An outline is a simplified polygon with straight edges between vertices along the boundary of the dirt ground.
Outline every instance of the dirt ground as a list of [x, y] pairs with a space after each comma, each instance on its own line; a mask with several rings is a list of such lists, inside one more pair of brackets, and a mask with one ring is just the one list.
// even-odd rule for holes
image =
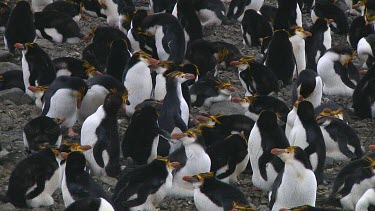
[[[6, 147], [11, 153], [0, 160], [0, 194], [5, 194], [8, 184], [9, 177], [16, 164], [26, 156], [23, 153], [22, 130], [26, 123], [39, 115], [41, 111], [34, 105], [24, 105], [18, 106], [9, 101], [1, 101], [0, 106], [0, 141], [3, 147]], [[227, 26], [225, 25], [204, 30], [205, 38], [211, 41], [224, 41], [236, 45], [245, 56], [253, 56], [257, 59], [261, 59], [260, 48], [249, 48], [243, 45], [240, 24]], [[333, 101], [342, 105], [349, 117], [349, 124], [357, 131], [362, 143], [366, 148], [369, 144], [374, 144], [375, 130], [375, 122], [371, 119], [360, 119], [353, 114], [349, 109], [352, 103], [352, 99], [348, 97], [341, 97], [323, 96], [323, 102]], [[345, 164], [344, 162], [331, 162], [327, 163], [324, 171], [326, 180], [328, 184], [319, 186], [318, 190], [316, 207], [334, 207], [326, 199], [331, 190], [335, 178], [338, 172]], [[45, 40], [38, 39], [39, 43], [49, 54], [53, 58], [68, 56], [80, 58], [82, 50], [88, 43], [83, 41], [77, 44], [61, 44], [51, 43]], [[268, 210], [266, 206], [268, 202], [267, 196], [252, 186], [251, 181], [251, 176], [248, 172], [244, 172], [240, 177], [239, 181], [236, 185], [245, 193], [252, 205], [260, 210]], [[179, 199], [167, 198], [159, 205], [160, 210], [195, 210], [193, 199]], [[86, 34], [93, 28], [99, 25], [105, 25], [105, 20], [97, 18], [89, 18], [89, 21], [80, 21], [81, 30]], [[243, 96], [244, 92], [236, 75], [232, 72], [221, 72], [219, 76], [230, 80], [238, 89], [236, 96]], [[61, 191], [57, 190], [54, 195], [55, 205], [47, 208], [38, 208], [32, 210], [63, 210], [64, 208]], [[101, 177], [96, 179], [110, 194], [113, 190], [116, 180], [111, 178]], [[291, 84], [279, 92], [279, 97], [286, 101], [288, 105], [291, 105]], [[122, 112], [119, 116], [119, 125], [120, 137], [122, 138], [128, 123], [128, 119]], [[346, 37], [334, 35], [332, 45], [341, 44], [346, 43]], [[8, 61], [21, 66], [19, 56]], [[199, 109], [192, 109], [193, 116], [203, 112], [208, 113]], [[0, 49], [5, 48], [2, 39], [3, 34], [0, 34]], [[71, 140], [64, 132], [64, 139], [69, 141], [74, 140], [79, 141], [79, 137]], [[276, 1], [266, 0], [266, 4], [275, 5]], [[8, 206], [0, 202], [0, 210], [4, 209]], [[303, 18], [309, 22], [309, 16], [305, 14]], [[80, 131], [80, 124], [75, 126], [76, 131]], [[19, 210], [28, 210], [26, 209], [16, 209]]]

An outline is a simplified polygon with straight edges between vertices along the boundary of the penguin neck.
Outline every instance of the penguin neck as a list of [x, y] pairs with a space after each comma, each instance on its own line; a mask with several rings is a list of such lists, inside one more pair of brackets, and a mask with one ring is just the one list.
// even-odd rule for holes
[[114, 119], [112, 118], [117, 119], [116, 117], [117, 117], [118, 110], [114, 108], [108, 107], [106, 105], [102, 105], [100, 108], [103, 110], [106, 116], [107, 117], [112, 119]]
[[340, 59], [340, 55], [334, 52], [328, 52], [330, 51], [326, 52], [324, 56], [329, 59], [333, 61], [339, 61]]
[[181, 100], [183, 100], [182, 92], [181, 83], [177, 81], [172, 81], [174, 82], [170, 82], [167, 86], [167, 93], [170, 97], [177, 98], [180, 102], [181, 104]]
[[297, 160], [292, 159], [285, 161], [285, 172], [290, 178], [290, 176], [297, 177], [301, 177], [303, 178], [308, 170], [304, 164]]

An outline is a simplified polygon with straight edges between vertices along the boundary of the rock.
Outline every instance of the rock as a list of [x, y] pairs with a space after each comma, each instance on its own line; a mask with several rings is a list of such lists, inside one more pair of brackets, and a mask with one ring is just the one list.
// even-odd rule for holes
[[14, 56], [8, 51], [0, 50], [0, 61], [7, 61]]
[[0, 62], [0, 74], [8, 70], [21, 70], [23, 69], [19, 66], [15, 64], [8, 62]]
[[106, 184], [112, 187], [116, 187], [115, 186], [117, 182], [117, 179], [111, 177], [101, 176], [96, 178], [100, 179], [99, 180], [105, 184]]
[[15, 206], [10, 203], [8, 203], [0, 205], [0, 210], [3, 211], [12, 211], [16, 209]]
[[33, 100], [19, 88], [13, 88], [11, 89], [0, 91], [0, 102], [7, 100], [8, 100], [16, 104], [16, 105], [31, 104], [33, 103]]
[[269, 206], [263, 205], [259, 205], [261, 206], [258, 206], [256, 210], [259, 211], [269, 211], [271, 210], [267, 207]]
[[227, 115], [238, 114], [244, 114], [245, 112], [243, 108], [239, 104], [231, 102], [220, 102], [212, 104], [209, 110], [210, 115], [214, 115], [223, 114]]
[[48, 49], [53, 50], [55, 48], [54, 44], [46, 39], [38, 38], [36, 42], [40, 47], [44, 49]]

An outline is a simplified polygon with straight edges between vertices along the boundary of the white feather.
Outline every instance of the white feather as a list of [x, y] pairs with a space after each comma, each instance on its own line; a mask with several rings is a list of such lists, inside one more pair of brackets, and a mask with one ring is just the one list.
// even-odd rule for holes
[[[46, 116], [53, 118], [57, 118], [61, 119], [65, 117], [65, 121], [63, 122], [61, 126], [63, 127], [70, 128], [74, 125], [77, 119], [77, 98], [74, 90], [62, 88], [62, 89], [57, 90], [51, 98], [50, 101], [50, 106]], [[43, 107], [44, 109], [45, 103], [45, 102], [44, 102]]]
[[367, 211], [370, 205], [375, 206], [375, 190], [372, 188], [366, 191], [357, 203], [355, 209], [355, 211]]

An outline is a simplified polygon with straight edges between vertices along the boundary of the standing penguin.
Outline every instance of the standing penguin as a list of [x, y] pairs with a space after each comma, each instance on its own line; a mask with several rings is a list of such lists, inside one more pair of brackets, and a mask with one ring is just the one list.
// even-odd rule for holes
[[311, 18], [314, 23], [318, 18], [319, 17], [323, 18], [332, 19], [333, 21], [330, 25], [331, 29], [334, 33], [341, 34], [347, 34], [349, 30], [348, 19], [343, 10], [342, 10], [332, 2], [330, 1], [318, 0], [320, 1], [317, 1], [314, 7], [311, 12]]
[[156, 65], [159, 61], [150, 57], [149, 55], [143, 52], [135, 52], [132, 56], [128, 62], [124, 71], [123, 77], [123, 81], [124, 85], [129, 91], [129, 96], [128, 98], [130, 105], [126, 105], [126, 111], [127, 115], [131, 116], [134, 112], [137, 105], [141, 103], [145, 100], [150, 98], [151, 96], [153, 86], [152, 81], [151, 75], [150, 73], [151, 71], [149, 67], [151, 65]]
[[45, 92], [42, 112], [41, 116], [47, 116], [53, 118], [58, 118], [60, 119], [65, 118], [65, 120], [62, 124], [63, 127], [69, 128], [68, 136], [74, 136], [79, 135], [74, 132], [72, 128], [75, 123], [77, 119], [77, 109], [79, 109], [81, 105], [82, 100], [87, 92], [87, 86], [83, 79], [76, 77], [60, 76], [53, 82]]
[[290, 41], [293, 47], [293, 52], [296, 64], [296, 69], [294, 70], [293, 77], [296, 78], [299, 76], [300, 72], [306, 69], [306, 63], [305, 44], [305, 38], [306, 38], [313, 35], [310, 32], [306, 31], [301, 27], [296, 25], [291, 27], [291, 31], [292, 29], [294, 31], [294, 35], [289, 38]]
[[156, 65], [152, 67], [154, 76], [152, 74], [153, 80], [153, 92], [152, 94], [154, 99], [160, 101], [164, 100], [167, 91], [166, 86], [167, 77], [166, 75], [172, 71], [175, 67], [174, 63], [170, 61], [161, 61]]
[[186, 43], [188, 43], [195, 40], [203, 38], [203, 34], [202, 27], [201, 23], [194, 9], [193, 5], [193, 1], [189, 0], [178, 0], [177, 5], [177, 17], [181, 24], [185, 32], [185, 37]]
[[375, 209], [375, 190], [374, 188], [370, 188], [364, 193], [357, 203], [355, 209], [357, 211], [374, 211]]
[[372, 66], [368, 71], [365, 76], [361, 79], [353, 94], [353, 103], [352, 107], [354, 110], [355, 114], [362, 118], [374, 118], [375, 116], [375, 102], [374, 98], [375, 82], [375, 66]]
[[217, 26], [223, 23], [224, 24], [228, 24], [233, 23], [225, 16], [225, 12], [226, 10], [224, 4], [219, 0], [194, 0], [193, 2], [194, 8], [200, 20], [203, 27], [210, 27]]
[[312, 32], [312, 36], [306, 38], [306, 43], [305, 47], [306, 55], [306, 69], [310, 69], [316, 71], [317, 71], [317, 63], [321, 56], [323, 56], [326, 51], [331, 48], [331, 44], [332, 40], [331, 35], [331, 31], [329, 25], [330, 24], [331, 24], [333, 20], [331, 19], [318, 18], [311, 28], [310, 29], [311, 34]]
[[183, 29], [177, 18], [170, 14], [157, 14], [148, 16], [143, 20], [141, 28], [148, 36], [154, 36], [158, 58], [162, 61], [166, 61], [167, 60], [172, 61], [176, 64], [181, 64], [185, 55], [186, 47], [184, 30]]
[[275, 148], [285, 148], [289, 147], [289, 143], [282, 129], [278, 124], [277, 116], [273, 112], [267, 111], [263, 111], [260, 115], [258, 120], [254, 126], [250, 134], [249, 139], [248, 150], [250, 155], [250, 159], [251, 165], [253, 171], [252, 182], [255, 186], [265, 192], [270, 191], [275, 180], [278, 174], [283, 169], [284, 165], [282, 161], [276, 156], [271, 153], [271, 150]]
[[124, 102], [120, 93], [111, 93], [106, 96], [103, 105], [98, 108], [96, 112], [88, 117], [83, 123], [81, 131], [81, 145], [88, 145], [92, 147], [92, 149], [85, 151], [84, 154], [93, 175], [115, 177], [120, 174], [120, 143], [118, 131], [117, 116], [118, 110], [120, 109]]
[[110, 203], [103, 198], [84, 198], [79, 200], [78, 200], [68, 206], [64, 211], [78, 211], [82, 210], [99, 211], [114, 211], [114, 209]]
[[140, 31], [143, 19], [147, 16], [148, 16], [148, 12], [145, 10], [139, 9], [135, 11], [133, 15], [133, 19], [131, 21], [131, 28], [127, 31], [127, 36], [130, 42], [134, 52], [137, 51], [141, 50], [146, 52], [150, 54], [152, 54], [153, 49], [152, 48], [148, 49], [145, 48], [149, 47], [146, 43], [146, 41], [148, 37], [144, 36], [141, 35]]
[[244, 16], [242, 20], [241, 26], [243, 37], [243, 43], [249, 47], [254, 46], [259, 46], [261, 43], [264, 37], [268, 37], [273, 35], [273, 31], [272, 27], [266, 18], [259, 14], [255, 10], [251, 9], [249, 9], [245, 11]]
[[101, 12], [103, 9], [104, 14], [106, 15], [106, 19], [107, 23], [109, 26], [118, 28], [119, 20], [119, 2], [120, 4], [123, 0], [118, 1], [112, 0], [98, 0], [99, 3], [101, 7]]
[[254, 10], [252, 11], [258, 12], [263, 5], [264, 4], [264, 0], [232, 0], [230, 3], [227, 15], [228, 18], [236, 20], [240, 22], [243, 20], [245, 12], [249, 10]]
[[23, 53], [21, 64], [22, 62], [23, 76], [26, 93], [31, 97], [35, 95], [28, 89], [30, 85], [31, 86], [44, 86], [48, 85], [52, 83], [56, 77], [56, 71], [52, 61], [48, 54], [41, 48], [40, 48], [38, 44], [34, 43], [25, 43], [27, 44], [16, 43], [15, 46], [18, 49], [22, 50], [22, 55]]
[[114, 40], [111, 44], [110, 52], [109, 53], [107, 60], [107, 68], [106, 70], [107, 74], [111, 75], [117, 79], [117, 80], [122, 81], [122, 79], [123, 73], [127, 64], [129, 60], [132, 55], [128, 48], [127, 43], [125, 40], [119, 39], [118, 40]]
[[82, 152], [90, 148], [89, 146], [85, 146], [85, 148], [76, 151], [70, 152], [66, 160], [65, 172], [64, 172], [61, 185], [62, 194], [64, 202], [65, 207], [67, 207], [71, 204], [77, 200], [84, 198], [94, 197], [100, 197], [110, 202], [110, 198], [100, 185], [95, 182], [89, 174], [89, 173], [85, 171], [86, 163], [85, 157]]
[[274, 30], [280, 30], [284, 29], [285, 30], [289, 30], [292, 26], [296, 25], [302, 27], [302, 15], [300, 7], [297, 1], [298, 0], [291, 0], [293, 1], [285, 0], [278, 0], [278, 6], [276, 16], [273, 22], [274, 22]]
[[284, 30], [275, 31], [273, 38], [270, 42], [264, 64], [274, 72], [278, 79], [282, 81], [284, 85], [290, 84], [296, 65], [295, 58], [293, 52], [293, 47], [290, 41], [289, 42], [288, 32]]
[[177, 162], [173, 162], [166, 158], [158, 158], [147, 164], [134, 169], [129, 172], [124, 172], [117, 183], [112, 198], [116, 210], [129, 210], [133, 211], [142, 210], [155, 210], [157, 205], [167, 196], [168, 192], [172, 187], [172, 180], [173, 178], [172, 171], [181, 165]]
[[299, 146], [305, 151], [307, 156], [311, 163], [312, 168], [315, 173], [318, 183], [321, 184], [323, 183], [323, 174], [324, 166], [326, 158], [326, 149], [323, 135], [319, 126], [317, 122], [315, 121], [313, 105], [308, 101], [303, 101], [298, 104], [297, 116], [294, 122], [294, 126], [290, 133], [289, 142], [291, 146]]
[[216, 179], [213, 172], [209, 172], [207, 173], [201, 173], [196, 175], [190, 176], [187, 175], [183, 177], [183, 180], [192, 184], [194, 188], [194, 202], [197, 209], [201, 211], [208, 211], [231, 210], [254, 210], [249, 207], [249, 203], [245, 196], [239, 189], [234, 186], [222, 182]]
[[31, 10], [29, 2], [24, 1], [18, 1], [16, 5], [12, 10], [8, 20], [7, 25], [4, 36], [4, 40], [5, 48], [9, 50], [9, 52], [13, 54], [15, 53], [15, 49], [14, 44], [19, 43], [24, 44], [33, 42], [37, 39], [34, 23], [34, 16]]
[[303, 70], [299, 75], [298, 78], [293, 87], [292, 96], [292, 102], [295, 102], [302, 96], [303, 99], [308, 101], [312, 103], [314, 107], [314, 108], [318, 107], [321, 103], [323, 87], [322, 81], [320, 77], [317, 73], [312, 70], [306, 69], [307, 70]]
[[271, 150], [271, 153], [278, 156], [285, 163], [285, 167], [278, 175], [273, 185], [272, 190], [270, 194], [270, 199], [269, 208], [273, 211], [277, 211], [281, 209], [286, 207], [290, 208], [292, 207], [306, 205], [315, 206], [316, 195], [317, 187], [317, 181], [314, 174], [307, 154], [299, 147], [293, 146], [285, 149], [281, 149], [275, 148]]
[[106, 67], [107, 63], [107, 58], [109, 54], [110, 50], [110, 46], [105, 43], [99, 42], [101, 43], [95, 43], [93, 42], [85, 47], [82, 52], [82, 60], [86, 61], [91, 65], [95, 67], [95, 69], [101, 72], [105, 72]]
[[31, 0], [31, 5], [33, 12], [40, 12], [48, 5], [54, 2], [52, 1], [54, 0]]

